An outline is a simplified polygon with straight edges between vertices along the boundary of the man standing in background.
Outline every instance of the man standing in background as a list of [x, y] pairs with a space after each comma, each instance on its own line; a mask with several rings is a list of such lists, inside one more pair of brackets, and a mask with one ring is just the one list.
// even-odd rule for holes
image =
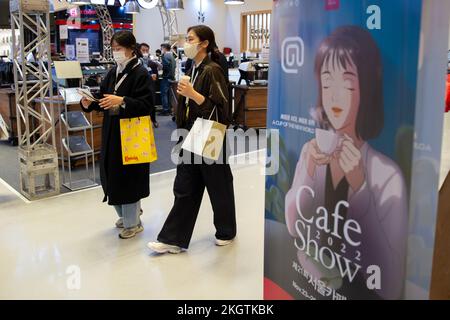
[[161, 45], [162, 55], [163, 74], [161, 84], [161, 96], [163, 111], [161, 115], [165, 116], [170, 115], [169, 95], [169, 91], [172, 83], [175, 79], [176, 62], [172, 53], [170, 44], [165, 43]]
[[152, 60], [150, 56], [150, 49], [149, 45], [145, 43], [138, 44], [138, 51], [137, 53], [144, 67], [147, 69], [152, 80], [151, 83], [152, 96], [153, 102], [152, 101], [153, 107], [151, 111], [151, 117], [154, 127], [156, 128], [160, 127], [156, 119], [156, 112], [155, 108], [156, 102], [156, 83], [158, 80], [158, 63]]

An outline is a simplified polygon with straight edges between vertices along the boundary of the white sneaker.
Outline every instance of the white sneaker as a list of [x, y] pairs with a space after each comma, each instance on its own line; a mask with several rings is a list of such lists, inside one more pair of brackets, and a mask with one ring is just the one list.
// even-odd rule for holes
[[234, 241], [234, 239], [226, 240], [224, 240], [216, 239], [215, 244], [218, 246], [226, 246], [230, 244]]
[[149, 242], [147, 245], [148, 248], [160, 254], [167, 253], [177, 254], [181, 252], [181, 248], [177, 246], [173, 245], [170, 245], [159, 242]]

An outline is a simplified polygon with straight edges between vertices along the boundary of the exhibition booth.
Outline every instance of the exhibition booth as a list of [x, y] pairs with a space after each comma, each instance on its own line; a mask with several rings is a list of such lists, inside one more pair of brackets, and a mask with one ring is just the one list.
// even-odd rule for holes
[[[5, 258], [0, 277], [0, 299], [265, 299], [269, 300], [450, 299], [450, 219], [450, 37], [450, 3], [446, 0], [374, 1], [328, 0], [62, 0], [0, 0], [0, 230], [0, 250]], [[231, 122], [226, 126], [213, 119], [204, 119], [221, 126], [221, 141], [232, 135], [231, 157], [238, 232], [235, 242], [224, 248], [213, 246], [216, 207], [210, 204], [211, 191], [204, 195], [191, 247], [180, 255], [150, 255], [144, 244], [155, 239], [180, 192], [174, 186], [178, 163], [173, 159], [180, 141], [176, 133], [181, 98], [179, 87], [192, 69], [193, 60], [185, 51], [189, 26], [208, 25], [214, 32], [227, 84], [224, 112]], [[120, 240], [110, 226], [114, 214], [104, 202], [101, 174], [104, 111], [84, 112], [79, 103], [82, 97], [97, 99], [107, 74], [116, 67], [111, 40], [116, 31], [131, 31], [138, 42], [150, 50], [138, 63], [154, 63], [156, 72], [147, 68], [154, 82], [154, 106], [156, 114], [144, 131], [149, 134], [151, 159], [134, 164], [150, 163], [150, 196], [142, 201], [144, 231], [132, 240]], [[166, 97], [162, 85], [165, 77], [163, 44], [168, 44], [175, 66]], [[215, 138], [211, 132], [202, 136], [201, 157]], [[121, 138], [123, 159], [134, 158], [125, 156], [125, 138]], [[164, 99], [169, 100], [170, 114], [163, 109]], [[222, 142], [210, 154], [221, 154]], [[122, 124], [118, 136], [125, 136]]]
[[[271, 1], [250, 1], [232, 6], [222, 1], [187, 1], [181, 6], [167, 2], [152, 1], [154, 5], [144, 7], [131, 0], [123, 6], [117, 1], [102, 6], [88, 1], [58, 1], [56, 6], [49, 6], [48, 30], [40, 35], [50, 42], [50, 52], [44, 56], [51, 55], [53, 62], [65, 62], [52, 65], [53, 102], [58, 106], [60, 111], [70, 112], [77, 127], [66, 126], [66, 121], [58, 122], [58, 111], [55, 112], [55, 143], [60, 164], [63, 188], [58, 191], [52, 187], [53, 193], [64, 192], [92, 186], [98, 178], [99, 170], [95, 172], [95, 163], [100, 153], [102, 115], [94, 113], [91, 119], [84, 119], [77, 105], [77, 95], [70, 97], [67, 104], [65, 88], [88, 87], [95, 92], [113, 65], [109, 42], [113, 33], [122, 30], [132, 30], [138, 42], [150, 45], [150, 57], [160, 63], [157, 53], [162, 43], [170, 43], [177, 58], [176, 80], [185, 72], [186, 56], [182, 53], [187, 27], [200, 23], [209, 24], [216, 32], [219, 49], [225, 56], [230, 70], [230, 95], [229, 112], [235, 128], [266, 128], [268, 84]], [[4, 139], [15, 146], [19, 143], [16, 112], [12, 52], [12, 30], [4, 29], [3, 70], [0, 111], [4, 124]], [[57, 74], [56, 65], [63, 66], [66, 61], [76, 61], [80, 63], [81, 75], [74, 78], [62, 78]], [[154, 165], [156, 172], [174, 168], [167, 151]], [[16, 167], [6, 169], [5, 180], [16, 188], [20, 188], [20, 181], [12, 174]], [[158, 131], [156, 138], [166, 140], [176, 125], [173, 117], [173, 126]], [[178, 98], [175, 80], [169, 93], [170, 103], [174, 109]], [[39, 132], [35, 131], [43, 120], [32, 118], [29, 132], [36, 136]], [[161, 109], [162, 99], [158, 80], [156, 87], [156, 109]], [[34, 30], [28, 30], [25, 25], [25, 41], [31, 41]], [[31, 50], [24, 56], [33, 63], [36, 50]], [[14, 38], [19, 39], [20, 27], [17, 20]], [[39, 99], [28, 102], [32, 109], [36, 110]], [[93, 168], [84, 172], [78, 168], [93, 164]], [[8, 1], [3, 1], [4, 11], [9, 11]], [[70, 150], [69, 144], [79, 146], [74, 150]], [[65, 178], [66, 167], [70, 171]], [[28, 194], [28, 198], [40, 196]], [[10, 21], [3, 21], [4, 27]]]

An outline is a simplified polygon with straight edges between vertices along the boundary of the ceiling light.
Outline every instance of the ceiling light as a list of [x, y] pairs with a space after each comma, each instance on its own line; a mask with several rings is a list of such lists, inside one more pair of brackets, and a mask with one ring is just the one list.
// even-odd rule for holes
[[164, 1], [165, 7], [168, 10], [176, 11], [174, 10], [182, 10], [184, 9], [184, 5], [182, 0], [166, 0]]
[[224, 3], [227, 5], [241, 5], [245, 3], [245, 1], [243, 0], [224, 0]]
[[125, 13], [130, 14], [136, 14], [140, 12], [140, 7], [138, 3], [134, 0], [130, 0], [125, 4], [124, 9], [125, 7]]
[[71, 4], [80, 5], [90, 5], [91, 3], [91, 1], [89, 0], [73, 0], [69, 1]]

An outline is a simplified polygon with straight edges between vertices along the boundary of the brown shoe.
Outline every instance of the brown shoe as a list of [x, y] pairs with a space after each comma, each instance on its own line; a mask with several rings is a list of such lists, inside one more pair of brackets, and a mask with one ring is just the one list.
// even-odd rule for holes
[[123, 219], [124, 218], [120, 218], [116, 221], [115, 226], [116, 224], [116, 228], [120, 228], [120, 229], [124, 228]]
[[136, 235], [144, 230], [143, 226], [141, 224], [137, 226], [130, 228], [125, 228], [120, 232], [119, 237], [119, 238], [124, 239], [129, 239], [135, 237]]

